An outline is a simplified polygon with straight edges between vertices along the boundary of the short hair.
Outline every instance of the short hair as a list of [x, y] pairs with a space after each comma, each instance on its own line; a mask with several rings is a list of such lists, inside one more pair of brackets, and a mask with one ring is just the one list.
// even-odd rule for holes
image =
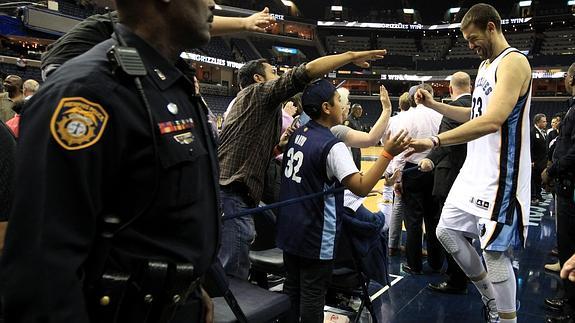
[[478, 3], [471, 7], [464, 16], [462, 20], [460, 29], [463, 30], [473, 25], [482, 30], [486, 29], [489, 22], [492, 22], [495, 26], [497, 31], [501, 31], [501, 18], [497, 10], [492, 6], [488, 4], [482, 3]]
[[546, 118], [546, 115], [544, 114], [540, 113], [535, 115], [533, 120], [534, 124], [537, 124], [542, 118]]
[[239, 86], [243, 89], [255, 83], [254, 77], [253, 76], [257, 74], [264, 76], [265, 74], [265, 68], [264, 63], [269, 62], [265, 59], [258, 59], [247, 62], [244, 66], [243, 65], [240, 69], [238, 73]]
[[22, 89], [22, 85], [23, 81], [21, 77], [17, 75], [9, 75], [3, 80], [10, 78], [14, 79], [16, 83], [15, 84], [20, 90]]
[[468, 90], [471, 86], [470, 75], [464, 72], [457, 72], [453, 74], [450, 82], [453, 87], [459, 89], [464, 89]]
[[28, 91], [34, 93], [36, 93], [38, 90], [40, 86], [40, 85], [37, 81], [32, 79], [27, 79], [23, 84], [23, 91]]
[[399, 106], [400, 110], [405, 111], [407, 111], [411, 106], [409, 93], [408, 92], [404, 92], [399, 98]]
[[351, 109], [352, 111], [358, 109], [363, 109], [361, 105], [362, 104], [356, 103], [352, 105]]
[[432, 95], [430, 96], [434, 96], [434, 91], [432, 86], [426, 83], [425, 83], [418, 85], [417, 89], [422, 89], [427, 91]]

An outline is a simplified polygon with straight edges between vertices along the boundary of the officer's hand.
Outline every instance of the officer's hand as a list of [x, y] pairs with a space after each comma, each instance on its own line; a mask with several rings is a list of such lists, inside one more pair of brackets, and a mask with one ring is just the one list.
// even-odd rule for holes
[[572, 282], [575, 282], [575, 253], [572, 257], [565, 262], [562, 269], [561, 270], [560, 275], [562, 279], [568, 279]]
[[252, 32], [266, 32], [266, 30], [273, 25], [276, 21], [274, 17], [270, 15], [268, 6], [261, 11], [256, 13], [248, 17], [244, 18], [244, 30]]
[[214, 305], [212, 300], [206, 291], [202, 288], [202, 302], [204, 307], [205, 317], [205, 323], [213, 323], [214, 321]]
[[432, 161], [430, 159], [426, 158], [425, 158], [421, 160], [418, 165], [420, 170], [423, 172], [430, 172], [434, 169], [434, 165]]

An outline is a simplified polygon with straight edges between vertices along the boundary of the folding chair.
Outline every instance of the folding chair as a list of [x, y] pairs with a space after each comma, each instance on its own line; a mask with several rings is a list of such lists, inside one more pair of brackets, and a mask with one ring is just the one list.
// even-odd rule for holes
[[268, 291], [253, 284], [247, 281], [235, 278], [227, 277], [221, 264], [218, 261], [212, 265], [206, 277], [206, 281], [204, 285], [209, 295], [213, 298], [214, 306], [214, 321], [218, 323], [230, 323], [234, 322], [245, 323], [263, 323], [272, 322], [284, 316], [290, 310], [290, 304], [289, 297], [283, 294]]

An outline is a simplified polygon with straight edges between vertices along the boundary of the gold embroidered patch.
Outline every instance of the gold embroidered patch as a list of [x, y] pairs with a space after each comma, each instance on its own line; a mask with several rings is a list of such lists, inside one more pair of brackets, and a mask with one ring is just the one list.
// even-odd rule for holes
[[62, 147], [68, 150], [77, 150], [89, 147], [98, 142], [102, 135], [106, 126], [108, 119], [108, 113], [98, 104], [81, 97], [62, 98], [51, 119], [50, 129], [53, 137]]

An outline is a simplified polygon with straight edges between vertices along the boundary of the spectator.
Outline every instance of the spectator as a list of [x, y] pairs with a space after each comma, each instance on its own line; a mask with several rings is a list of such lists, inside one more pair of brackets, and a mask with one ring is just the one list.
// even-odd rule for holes
[[545, 114], [535, 114], [533, 122], [533, 127], [531, 130], [531, 158], [532, 166], [531, 191], [532, 205], [537, 205], [542, 200], [541, 191], [541, 173], [547, 164], [547, 136], [546, 129], [547, 123]]
[[[408, 174], [403, 174], [402, 178], [404, 211], [407, 232], [406, 251], [407, 264], [403, 266], [405, 272], [416, 274], [422, 274], [422, 226], [425, 219], [427, 243], [428, 264], [433, 271], [439, 271], [443, 264], [443, 250], [435, 234], [435, 229], [439, 220], [438, 207], [432, 196], [434, 178], [432, 173], [413, 172]], [[406, 129], [413, 137], [424, 138], [437, 135], [441, 121], [442, 115], [419, 103], [415, 108], [409, 110], [402, 115], [400, 125], [402, 129]], [[418, 167], [419, 162], [426, 157], [429, 150], [413, 154], [405, 159], [404, 169]], [[424, 89], [433, 95], [433, 88], [428, 84], [418, 85], [418, 89]]]
[[[351, 112], [344, 124], [354, 130], [366, 132], [366, 126], [362, 123], [360, 119], [363, 114], [363, 109], [360, 103], [354, 103], [351, 108]], [[361, 149], [353, 147], [351, 149], [353, 156], [354, 161], [357, 167], [361, 170]]]
[[22, 88], [22, 79], [18, 76], [14, 75], [10, 75], [5, 78], [3, 85], [6, 92], [2, 99], [2, 103], [0, 107], [0, 120], [6, 122], [14, 116], [14, 112], [12, 108], [15, 102], [23, 99]]
[[[321, 76], [337, 67], [354, 62], [368, 64], [365, 60], [380, 58], [386, 51], [368, 51], [364, 52], [352, 52], [322, 57], [306, 64], [301, 65], [279, 76], [276, 73], [276, 69], [265, 60], [261, 59], [248, 62], [238, 71], [239, 83], [242, 88], [227, 116], [221, 135], [218, 153], [221, 168], [220, 181], [224, 213], [231, 214], [257, 206], [262, 197], [265, 172], [273, 151], [278, 153], [278, 139], [280, 131], [281, 103], [301, 91], [311, 80]], [[249, 247], [255, 236], [254, 220], [249, 216], [224, 221], [222, 231], [222, 246], [220, 250], [219, 257], [227, 274], [247, 280], [249, 268]]]
[[24, 99], [18, 102], [14, 105], [12, 109], [14, 110], [15, 114], [11, 119], [6, 122], [6, 125], [11, 129], [17, 139], [19, 135], [19, 124], [21, 111], [23, 104], [31, 98], [38, 90], [40, 85], [37, 81], [30, 79], [23, 82], [23, 95]]
[[[552, 164], [544, 170], [541, 176], [543, 184], [548, 185], [553, 181], [556, 192], [557, 234], [557, 243], [559, 255], [559, 261], [562, 267], [573, 265], [567, 261], [575, 252], [575, 203], [574, 199], [575, 193], [575, 62], [568, 69], [565, 79], [565, 87], [572, 97], [569, 101], [570, 108], [561, 123], [554, 154]], [[562, 311], [560, 315], [548, 317], [547, 322], [572, 322], [575, 318], [575, 283], [566, 279], [563, 273], [565, 294], [563, 298], [546, 300], [544, 303]]]

